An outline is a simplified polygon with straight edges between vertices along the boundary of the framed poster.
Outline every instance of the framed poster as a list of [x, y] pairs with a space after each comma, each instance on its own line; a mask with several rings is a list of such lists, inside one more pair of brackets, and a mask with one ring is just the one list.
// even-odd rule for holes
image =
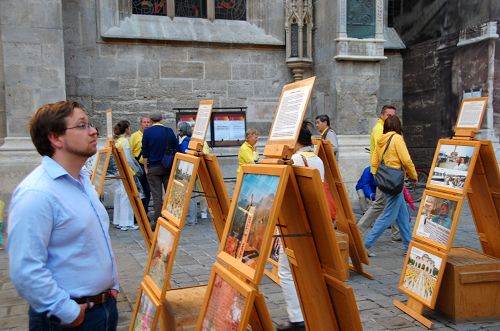
[[295, 145], [311, 94], [316, 76], [310, 78], [289, 84], [283, 87], [279, 102], [264, 153], [267, 157], [282, 157], [282, 146], [287, 145], [289, 150], [293, 150]]
[[106, 136], [108, 140], [112, 140], [113, 138], [113, 134], [112, 115], [112, 109], [110, 108], [106, 110]]
[[102, 192], [106, 173], [109, 163], [112, 151], [111, 147], [100, 148], [97, 154], [96, 159], [94, 167], [91, 178], [91, 182], [96, 189], [98, 196], [100, 196]]
[[255, 289], [231, 273], [220, 264], [216, 262], [213, 267], [203, 305], [198, 319], [197, 330], [209, 330], [242, 331], [247, 329], [248, 323], [256, 293]]
[[455, 129], [470, 129], [479, 130], [481, 126], [482, 121], [486, 107], [488, 97], [481, 97], [479, 98], [471, 98], [463, 99], [460, 109]]
[[245, 277], [255, 283], [259, 283], [271, 248], [272, 238], [284, 193], [286, 181], [290, 173], [289, 167], [280, 165], [244, 165], [238, 178], [221, 242], [218, 255], [221, 260], [233, 267]]
[[480, 145], [480, 141], [451, 140], [444, 139], [440, 139], [435, 153], [433, 162], [426, 187], [454, 193], [464, 194], [468, 187], [479, 151]]
[[399, 289], [422, 303], [432, 309], [434, 308], [443, 274], [446, 264], [446, 255], [431, 247], [412, 241], [408, 249], [408, 253], [406, 257], [399, 285]]
[[188, 154], [176, 153], [171, 172], [162, 209], [162, 216], [172, 222], [179, 228], [183, 228], [189, 205], [189, 203], [197, 175], [199, 164], [199, 158]]
[[160, 312], [160, 302], [154, 295], [145, 282], [143, 281], [140, 286], [139, 292], [137, 297], [134, 311], [132, 320], [130, 326], [129, 331], [145, 331], [156, 330], [157, 325]]
[[145, 272], [145, 279], [151, 289], [160, 300], [163, 300], [167, 290], [177, 248], [180, 236], [180, 230], [171, 224], [166, 220], [160, 217], [158, 220], [152, 243], [152, 251], [151, 249]]
[[456, 195], [452, 195], [434, 191], [425, 190], [422, 199], [417, 216], [413, 234], [414, 238], [431, 245], [448, 251], [451, 247], [454, 235], [458, 222], [463, 202], [463, 197]]
[[193, 126], [192, 140], [198, 140], [202, 142], [205, 140], [205, 136], [210, 122], [211, 115], [213, 104], [213, 100], [204, 100], [200, 101], [194, 127]]

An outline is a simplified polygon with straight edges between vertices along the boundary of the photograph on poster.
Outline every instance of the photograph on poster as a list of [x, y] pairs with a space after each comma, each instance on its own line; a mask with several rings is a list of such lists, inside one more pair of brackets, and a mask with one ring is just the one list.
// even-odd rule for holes
[[270, 214], [272, 210], [280, 178], [279, 176], [246, 173], [244, 174], [239, 195], [237, 199], [237, 205], [231, 223], [227, 238], [225, 242], [223, 251], [240, 261], [253, 268], [254, 268], [260, 255], [261, 248], [268, 223]]
[[156, 301], [148, 292], [143, 282], [140, 289], [136, 305], [132, 330], [135, 331], [145, 331], [156, 330], [156, 326], [159, 314], [159, 303], [153, 302]]
[[202, 330], [237, 330], [241, 320], [246, 298], [242, 295], [234, 288], [218, 275], [216, 275], [212, 294], [209, 299], [206, 313], [203, 322]]
[[193, 174], [194, 164], [180, 159], [177, 162], [173, 179], [167, 200], [166, 206], [166, 210], [179, 220], [181, 219], [182, 213], [186, 202], [186, 198], [191, 198], [188, 194], [189, 183]]
[[400, 282], [400, 289], [423, 303], [433, 309], [436, 300], [440, 283], [440, 279], [445, 266], [445, 255], [436, 250], [426, 246], [412, 242], [409, 248], [402, 275]]
[[416, 220], [415, 231], [414, 235], [416, 239], [422, 239], [441, 248], [447, 249], [452, 243], [453, 234], [456, 227], [456, 223], [460, 214], [459, 205], [460, 198], [450, 195], [446, 195], [427, 190], [424, 195], [419, 213]]
[[436, 185], [452, 189], [463, 190], [468, 174], [469, 167], [474, 154], [475, 146], [450, 144], [438, 144], [439, 150], [435, 163], [435, 167], [432, 169], [430, 183]]
[[146, 276], [152, 280], [151, 288], [160, 297], [165, 284], [166, 278], [170, 276], [173, 263], [173, 256], [175, 256], [175, 252], [178, 241], [179, 234], [179, 230], [167, 222], [166, 220], [160, 218], [157, 224], [158, 228], [157, 232], [153, 241], [153, 248], [150, 254], [149, 263], [146, 269]]

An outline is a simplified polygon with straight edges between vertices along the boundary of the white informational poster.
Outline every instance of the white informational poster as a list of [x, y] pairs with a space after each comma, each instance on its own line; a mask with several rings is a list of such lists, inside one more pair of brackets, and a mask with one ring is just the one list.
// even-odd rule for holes
[[205, 140], [205, 137], [208, 126], [210, 119], [212, 108], [212, 104], [200, 104], [197, 115], [195, 125], [193, 129], [192, 139], [193, 138], [194, 139]]
[[245, 140], [245, 121], [243, 115], [216, 115], [214, 118], [214, 141], [235, 141], [239, 140], [241, 141]]
[[278, 108], [277, 113], [270, 135], [270, 140], [286, 140], [293, 139], [298, 129], [301, 125], [302, 116], [308, 101], [308, 95], [313, 85], [300, 87], [286, 91], [283, 94]]
[[460, 116], [457, 122], [457, 128], [479, 128], [481, 124], [480, 122], [482, 118], [482, 114], [487, 100], [478, 100], [470, 101], [464, 100], [460, 114]]
[[112, 111], [111, 109], [107, 109], [106, 112], [106, 126], [107, 138], [109, 139], [113, 139], [113, 135], [112, 118]]

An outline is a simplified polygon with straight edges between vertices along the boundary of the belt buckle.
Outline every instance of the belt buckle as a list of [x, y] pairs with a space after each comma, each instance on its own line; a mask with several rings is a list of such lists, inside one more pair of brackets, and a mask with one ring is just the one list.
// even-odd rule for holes
[[102, 292], [100, 295], [101, 302], [99, 303], [105, 303], [107, 301], [108, 297], [109, 297], [108, 292]]

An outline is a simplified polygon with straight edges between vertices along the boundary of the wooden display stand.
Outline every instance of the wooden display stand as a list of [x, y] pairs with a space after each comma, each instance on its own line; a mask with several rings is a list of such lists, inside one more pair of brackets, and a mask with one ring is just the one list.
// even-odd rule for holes
[[[500, 294], [500, 242], [497, 237], [500, 232], [500, 174], [491, 141], [478, 141], [473, 139], [475, 134], [479, 130], [487, 98], [465, 99], [462, 104], [459, 118], [457, 122], [457, 135], [451, 140], [440, 139], [426, 187], [437, 191], [426, 190], [423, 196], [448, 197], [447, 206], [456, 199], [460, 210], [462, 200], [468, 199], [473, 218], [484, 254], [465, 248], [451, 248], [459, 213], [453, 217], [453, 224], [448, 226], [449, 231], [447, 241], [443, 241], [443, 232], [432, 240], [424, 238], [418, 234], [420, 228], [419, 219], [428, 201], [423, 199], [417, 218], [414, 234], [415, 239], [423, 242], [422, 247], [426, 245], [446, 258], [446, 268], [440, 271], [431, 304], [423, 304], [419, 296], [409, 297], [407, 304], [394, 300], [396, 306], [429, 328], [433, 326], [432, 322], [423, 316], [424, 307], [434, 308], [435, 303], [437, 309], [450, 318], [456, 321], [468, 321], [496, 319], [500, 318], [500, 302], [498, 298]], [[444, 214], [437, 222], [451, 223], [452, 218]], [[406, 292], [401, 285], [405, 276], [403, 273], [399, 287]], [[457, 162], [454, 167], [449, 166], [451, 162]]]
[[356, 223], [356, 219], [353, 212], [350, 200], [337, 163], [330, 141], [318, 139], [314, 139], [313, 143], [316, 147], [316, 153], [322, 160], [325, 166], [325, 179], [328, 183], [330, 191], [336, 203], [337, 213], [336, 225], [339, 230], [347, 234], [349, 238], [349, 254], [351, 259], [352, 265], [350, 269], [369, 279], [374, 279], [374, 276], [364, 270], [363, 264], [369, 265], [370, 263], [361, 233]]
[[196, 329], [223, 329], [246, 330], [249, 322], [253, 330], [273, 330], [272, 322], [259, 286], [271, 249], [275, 227], [279, 227], [282, 247], [288, 258], [307, 329], [312, 330], [362, 330], [353, 290], [342, 281], [347, 275], [336, 238], [320, 176], [318, 170], [306, 167], [291, 166], [290, 162], [315, 77], [284, 86], [264, 155], [268, 157], [259, 164], [243, 165], [238, 177], [216, 262], [213, 269]]

